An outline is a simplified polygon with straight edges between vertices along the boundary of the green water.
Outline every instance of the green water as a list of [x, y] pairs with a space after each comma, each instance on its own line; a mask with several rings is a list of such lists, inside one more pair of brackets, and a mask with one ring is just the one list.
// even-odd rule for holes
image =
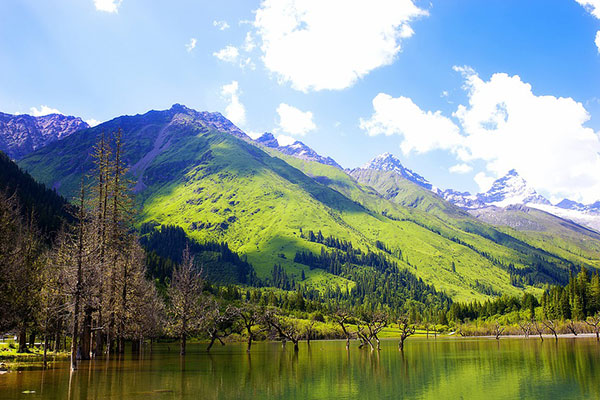
[[187, 399], [487, 399], [600, 399], [600, 346], [592, 339], [561, 339], [558, 344], [548, 339], [542, 343], [535, 339], [502, 339], [498, 342], [488, 339], [430, 339], [412, 338], [407, 341], [404, 356], [397, 351], [397, 341], [383, 341], [380, 353], [357, 348], [355, 342], [348, 353], [342, 341], [313, 342], [309, 347], [303, 342], [296, 356], [291, 345], [284, 349], [278, 343], [257, 343], [248, 355], [243, 344], [229, 344], [224, 347], [215, 347], [208, 355], [202, 345], [191, 345], [185, 358], [178, 357], [177, 346], [156, 346], [151, 354], [147, 350], [140, 358], [127, 354], [123, 359], [99, 360], [81, 363], [79, 371], [71, 375], [67, 363], [57, 363], [52, 370], [14, 372], [0, 376], [0, 399]]

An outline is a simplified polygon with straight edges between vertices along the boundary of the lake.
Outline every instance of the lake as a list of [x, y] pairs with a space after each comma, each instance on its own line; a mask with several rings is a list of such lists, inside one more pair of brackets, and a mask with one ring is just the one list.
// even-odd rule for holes
[[493, 339], [409, 338], [403, 355], [398, 352], [396, 340], [383, 340], [380, 353], [358, 348], [355, 342], [347, 353], [344, 341], [319, 341], [301, 345], [297, 356], [289, 342], [285, 349], [278, 343], [256, 343], [248, 355], [243, 344], [214, 347], [209, 355], [204, 351], [205, 345], [189, 344], [189, 354], [182, 358], [177, 353], [178, 345], [155, 345], [151, 354], [148, 350], [140, 357], [127, 354], [121, 359], [99, 360], [81, 363], [78, 371], [71, 376], [68, 362], [57, 363], [49, 370], [14, 372], [0, 376], [0, 399], [181, 399], [436, 399], [581, 399], [600, 398], [600, 347], [593, 338], [551, 340], [502, 338], [499, 342]]

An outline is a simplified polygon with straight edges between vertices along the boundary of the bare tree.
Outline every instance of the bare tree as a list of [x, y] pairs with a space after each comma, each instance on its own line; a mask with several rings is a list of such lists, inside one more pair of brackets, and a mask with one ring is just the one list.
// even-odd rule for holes
[[170, 302], [169, 314], [170, 318], [169, 325], [170, 331], [180, 339], [180, 354], [185, 356], [187, 339], [190, 335], [197, 331], [203, 316], [202, 311], [201, 297], [203, 292], [204, 282], [200, 272], [195, 268], [193, 256], [191, 256], [188, 246], [183, 251], [181, 266], [180, 264], [173, 272], [172, 283], [168, 290]]
[[531, 332], [532, 324], [528, 321], [518, 321], [518, 324], [525, 337], [525, 338], [529, 338], [529, 336]]
[[314, 336], [316, 332], [316, 331], [314, 328], [316, 321], [312, 320], [305, 326], [305, 335], [307, 342], [307, 344], [310, 344], [310, 341]]
[[589, 325], [593, 330], [596, 336], [596, 340], [600, 342], [600, 311], [593, 316], [588, 317], [585, 321], [585, 323]]
[[577, 336], [578, 335], [577, 326], [575, 322], [571, 320], [568, 320], [566, 326], [569, 331], [575, 336]]
[[496, 322], [494, 327], [494, 331], [495, 339], [499, 341], [500, 337], [504, 331], [505, 329], [505, 328], [500, 326], [499, 323]]
[[255, 339], [255, 333], [253, 330], [254, 327], [259, 325], [261, 321], [262, 317], [262, 313], [260, 309], [253, 305], [248, 304], [239, 309], [238, 313], [239, 317], [239, 320], [243, 326], [242, 328], [246, 330], [248, 336], [247, 347], [247, 352], [250, 352], [252, 343]]
[[404, 341], [416, 332], [416, 328], [409, 323], [408, 317], [404, 316], [399, 318], [398, 323], [400, 331], [399, 351], [403, 352], [404, 348]]
[[287, 321], [279, 315], [273, 310], [267, 310], [264, 315], [264, 322], [273, 329], [282, 341], [284, 344], [286, 339], [290, 341], [294, 344], [294, 351], [298, 352], [299, 348], [298, 344], [300, 339], [303, 337], [297, 326], [293, 321]]
[[350, 317], [348, 313], [347, 312], [339, 309], [333, 317], [336, 322], [340, 325], [343, 332], [346, 338], [346, 349], [348, 350], [350, 345], [350, 341], [352, 337], [352, 333], [347, 329], [346, 325], [349, 321]]
[[533, 321], [532, 326], [535, 331], [539, 336], [542, 342], [543, 342], [544, 325], [537, 321]]
[[554, 335], [556, 341], [558, 341], [557, 330], [557, 325], [555, 321], [553, 320], [544, 320], [543, 323], [546, 328]]
[[372, 341], [375, 340], [377, 350], [380, 350], [380, 340], [378, 336], [379, 332], [387, 326], [387, 316], [384, 312], [376, 311], [377, 312], [367, 313], [363, 314], [364, 323], [368, 330], [368, 343], [371, 344], [371, 348], [373, 349]]
[[223, 310], [221, 310], [218, 303], [213, 299], [212, 299], [207, 302], [209, 303], [204, 318], [204, 328], [210, 339], [207, 351], [210, 351], [215, 341], [218, 340], [223, 347], [225, 344], [222, 339], [228, 337], [236, 331], [236, 321], [239, 315], [239, 310], [232, 306], [228, 306]]

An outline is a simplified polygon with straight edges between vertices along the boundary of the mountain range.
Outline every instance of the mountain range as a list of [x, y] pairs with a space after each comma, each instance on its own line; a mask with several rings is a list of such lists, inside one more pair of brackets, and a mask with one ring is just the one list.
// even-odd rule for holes
[[[482, 299], [496, 295], [538, 291], [546, 283], [565, 283], [570, 273], [582, 267], [600, 268], [600, 233], [528, 206], [510, 211], [510, 215], [494, 218], [473, 211], [486, 209], [509, 210], [496, 206], [468, 209], [448, 201], [425, 178], [403, 167], [399, 160], [389, 154], [378, 157], [362, 168], [343, 170], [333, 160], [321, 156], [300, 142], [281, 147], [271, 134], [264, 134], [255, 141], [219, 113], [199, 112], [177, 104], [169, 109], [130, 116], [121, 116], [97, 126], [77, 131], [32, 152], [21, 159], [18, 164], [36, 179], [69, 198], [75, 195], [82, 175], [88, 175], [94, 166], [90, 151], [103, 132], [123, 131], [124, 160], [129, 167], [140, 211], [136, 224], [148, 226], [171, 225], [182, 227], [186, 234], [199, 241], [223, 242], [253, 265], [259, 278], [269, 277], [274, 265], [281, 266], [293, 280], [305, 275], [304, 285], [319, 290], [351, 288], [362, 284], [363, 274], [383, 274], [372, 264], [358, 264], [344, 273], [304, 263], [303, 251], [317, 255], [333, 251], [342, 243], [351, 243], [354, 249], [375, 254], [458, 300]], [[500, 205], [506, 199], [500, 182], [493, 191], [480, 198]], [[507, 188], [518, 181], [515, 173], [503, 182]], [[537, 197], [525, 189], [526, 199]], [[518, 225], [514, 219], [528, 222]]]
[[80, 118], [71, 116], [66, 116], [59, 114], [53, 114], [36, 117], [24, 114], [17, 115], [13, 115], [0, 112], [0, 150], [7, 154], [11, 159], [19, 159], [28, 154], [52, 142], [68, 136], [77, 131], [90, 126]]

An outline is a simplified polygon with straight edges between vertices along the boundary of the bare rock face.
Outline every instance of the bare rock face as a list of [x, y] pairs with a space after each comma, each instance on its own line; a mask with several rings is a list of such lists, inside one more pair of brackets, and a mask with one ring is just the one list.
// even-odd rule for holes
[[59, 114], [53, 114], [37, 117], [25, 114], [21, 115], [15, 115], [0, 113], [0, 150], [4, 152], [11, 158], [17, 160], [34, 151], [50, 143], [68, 136], [79, 130], [89, 128], [89, 125], [79, 117], [67, 116]]

